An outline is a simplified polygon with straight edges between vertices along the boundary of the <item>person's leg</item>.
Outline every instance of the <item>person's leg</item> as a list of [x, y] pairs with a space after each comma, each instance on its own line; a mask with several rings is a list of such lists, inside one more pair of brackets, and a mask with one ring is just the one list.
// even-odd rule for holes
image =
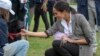
[[35, 6], [34, 0], [29, 0], [29, 9], [30, 15], [30, 19], [32, 19], [34, 12], [34, 4]]
[[34, 19], [34, 25], [33, 32], [37, 32], [39, 24], [40, 11], [40, 7], [41, 9], [40, 5], [35, 5], [35, 11], [33, 12], [35, 12], [34, 16], [35, 14]]
[[34, 7], [33, 7], [29, 9], [30, 13], [30, 19], [34, 18], [33, 17], [34, 11]]
[[24, 40], [20, 40], [6, 45], [5, 45], [3, 49], [4, 49], [4, 56], [26, 56], [29, 46], [29, 45], [28, 41]]
[[54, 22], [53, 11], [53, 9], [54, 1], [49, 1], [47, 7], [48, 5], [48, 10], [50, 22], [51, 27], [52, 26]]
[[95, 21], [97, 17], [96, 16], [96, 10], [94, 9], [88, 9], [89, 17], [89, 23], [91, 27], [93, 36], [95, 41], [93, 45], [94, 45], [93, 48], [93, 53], [96, 53], [97, 45], [96, 38], [96, 34], [95, 25]]
[[55, 52], [53, 48], [49, 48], [51, 49], [47, 49], [45, 52], [45, 56], [61, 56], [59, 55]]
[[96, 27], [97, 21], [97, 16], [96, 9], [93, 9], [95, 20], [95, 43], [93, 51], [94, 55], [96, 54], [97, 46], [98, 45], [96, 35], [96, 31], [98, 31]]
[[64, 46], [61, 47], [63, 47], [69, 51], [72, 55], [73, 56], [79, 56], [79, 45], [75, 44], [67, 43], [65, 43]]
[[62, 56], [79, 56], [79, 49], [78, 45], [71, 44], [69, 43], [65, 43], [65, 44], [61, 46], [61, 41], [60, 40], [56, 40], [53, 42], [53, 46], [54, 50]]
[[42, 19], [45, 25], [45, 26], [46, 31], [49, 27], [49, 21], [48, 23], [47, 13], [45, 12], [41, 9], [41, 13]]
[[50, 23], [51, 27], [54, 23], [53, 13], [52, 9], [53, 9], [52, 7], [50, 11], [49, 9], [49, 13]]

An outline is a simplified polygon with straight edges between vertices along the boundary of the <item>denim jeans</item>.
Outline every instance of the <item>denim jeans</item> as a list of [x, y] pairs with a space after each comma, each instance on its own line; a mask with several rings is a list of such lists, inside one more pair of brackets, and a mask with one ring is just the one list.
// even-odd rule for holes
[[28, 52], [29, 45], [28, 41], [27, 41], [23, 39], [24, 40], [19, 40], [15, 42], [8, 44], [5, 45], [3, 49], [4, 49], [4, 56], [26, 56], [27, 50]]

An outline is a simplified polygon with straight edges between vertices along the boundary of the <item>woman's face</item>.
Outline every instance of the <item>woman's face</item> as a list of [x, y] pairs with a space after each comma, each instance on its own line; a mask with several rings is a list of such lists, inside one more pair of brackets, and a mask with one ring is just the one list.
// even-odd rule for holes
[[65, 18], [65, 13], [63, 12], [61, 12], [57, 10], [54, 8], [53, 7], [53, 11], [54, 17], [55, 17], [60, 20], [64, 18]]

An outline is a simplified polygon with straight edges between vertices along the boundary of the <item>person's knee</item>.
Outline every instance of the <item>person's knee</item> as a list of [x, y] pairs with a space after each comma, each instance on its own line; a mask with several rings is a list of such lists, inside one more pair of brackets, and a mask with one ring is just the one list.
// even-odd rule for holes
[[48, 48], [45, 52], [45, 56], [48, 56], [50, 52]]
[[23, 46], [29, 48], [29, 42], [26, 40], [21, 40], [21, 41], [23, 44]]
[[53, 48], [61, 47], [60, 46], [61, 41], [59, 40], [54, 40], [52, 44]]
[[45, 56], [54, 56], [54, 52], [53, 48], [49, 48], [51, 49], [47, 49], [45, 52]]

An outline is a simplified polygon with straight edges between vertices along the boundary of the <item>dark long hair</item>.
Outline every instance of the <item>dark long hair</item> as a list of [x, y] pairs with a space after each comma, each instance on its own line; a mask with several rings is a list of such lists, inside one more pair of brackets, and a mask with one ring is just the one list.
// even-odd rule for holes
[[77, 13], [74, 8], [70, 7], [68, 3], [63, 1], [59, 1], [61, 2], [57, 2], [54, 6], [55, 9], [61, 12], [66, 11], [70, 13], [71, 11], [72, 14], [76, 14]]

